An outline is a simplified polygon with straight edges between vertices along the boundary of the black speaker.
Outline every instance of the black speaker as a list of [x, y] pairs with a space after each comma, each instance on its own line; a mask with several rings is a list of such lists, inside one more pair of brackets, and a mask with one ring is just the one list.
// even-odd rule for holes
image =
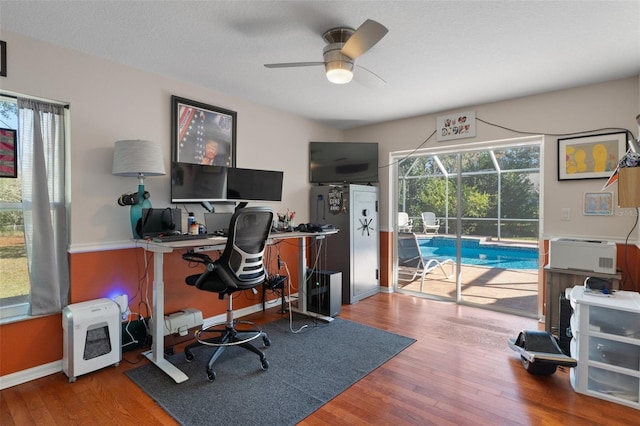
[[338, 272], [321, 270], [313, 270], [308, 272], [306, 290], [307, 310], [325, 316], [334, 317], [340, 314], [342, 302], [342, 273]]

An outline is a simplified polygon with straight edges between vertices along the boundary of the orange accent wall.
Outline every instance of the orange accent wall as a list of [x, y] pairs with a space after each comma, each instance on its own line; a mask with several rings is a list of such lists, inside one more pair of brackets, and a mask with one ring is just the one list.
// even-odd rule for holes
[[60, 360], [62, 359], [62, 326], [61, 314], [48, 316], [0, 326], [0, 375], [4, 376], [8, 374]]
[[[143, 292], [147, 287], [144, 271], [149, 270], [147, 298], [152, 303], [153, 256], [139, 248], [118, 250], [83, 253], [70, 255], [71, 303], [79, 302], [124, 293], [129, 294], [131, 310], [147, 316], [140, 295], [136, 296], [139, 282]], [[0, 376], [9, 374], [57, 361], [62, 359], [62, 321], [60, 313], [48, 316], [0, 326]], [[205, 318], [224, 313], [227, 303], [218, 299], [216, 294], [206, 294], [183, 283], [187, 274], [198, 273], [198, 269], [189, 267], [181, 258], [179, 253], [165, 255], [165, 313], [171, 313], [189, 306], [201, 310]], [[284, 267], [278, 272], [282, 275], [290, 275], [289, 281], [293, 285], [292, 292], [297, 291], [298, 257], [298, 248], [302, 241], [297, 239], [288, 239], [269, 247], [267, 257], [270, 273], [276, 273], [277, 252], [288, 268], [288, 274]], [[618, 245], [617, 264], [623, 275], [622, 286], [624, 290], [640, 291], [640, 250], [634, 245], [625, 246]], [[386, 287], [393, 287], [393, 267], [392, 232], [380, 232], [380, 285]], [[253, 296], [249, 291], [244, 293], [234, 301], [234, 307], [241, 308], [260, 302], [260, 296]], [[545, 253], [548, 253], [548, 241], [544, 241]]]
[[[70, 304], [126, 293], [129, 297], [131, 310], [148, 318], [151, 308], [147, 312], [144, 302], [152, 303], [153, 255], [139, 248], [70, 254]], [[0, 377], [5, 375], [61, 360], [63, 355], [63, 334], [61, 313], [0, 326]], [[199, 273], [202, 269], [202, 265], [192, 268], [181, 257], [181, 252], [164, 255], [165, 314], [189, 307], [201, 310], [205, 319], [226, 312], [226, 301], [218, 299], [218, 294], [204, 292], [185, 284], [184, 279], [187, 275]], [[267, 258], [270, 275], [277, 272], [277, 253], [287, 266], [291, 277], [286, 283], [297, 284], [298, 264], [298, 249], [301, 239], [287, 239], [268, 247]], [[241, 308], [260, 303], [262, 294], [260, 290], [257, 296], [248, 291], [234, 297], [234, 308]], [[280, 275], [288, 275], [284, 267], [279, 271]], [[276, 297], [267, 293], [270, 300]]]
[[622, 271], [622, 278], [621, 289], [629, 291], [640, 292], [640, 249], [634, 245], [629, 245], [617, 244], [617, 268]]
[[389, 232], [380, 232], [380, 287], [393, 287], [393, 234]]

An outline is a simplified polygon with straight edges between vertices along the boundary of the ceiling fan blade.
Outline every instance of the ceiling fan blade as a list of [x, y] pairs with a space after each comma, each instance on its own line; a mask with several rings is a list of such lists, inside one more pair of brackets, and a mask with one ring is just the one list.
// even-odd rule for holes
[[352, 34], [341, 49], [341, 53], [353, 59], [355, 59], [363, 54], [373, 47], [377, 43], [387, 34], [388, 30], [385, 26], [375, 21], [368, 19]]
[[324, 62], [297, 62], [293, 63], [280, 63], [264, 64], [265, 67], [270, 68], [281, 68], [300, 67], [315, 66], [324, 65]]
[[370, 88], [376, 88], [384, 86], [386, 83], [386, 81], [375, 73], [366, 68], [358, 66], [354, 73], [354, 80], [363, 85]]

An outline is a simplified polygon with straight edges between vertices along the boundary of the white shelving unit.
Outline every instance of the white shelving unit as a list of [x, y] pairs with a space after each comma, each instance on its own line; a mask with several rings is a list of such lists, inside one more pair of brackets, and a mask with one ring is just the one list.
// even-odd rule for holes
[[575, 391], [592, 396], [635, 408], [640, 410], [640, 293], [624, 291], [618, 291], [609, 297], [585, 292], [583, 286], [575, 286], [570, 293], [570, 300], [574, 311], [571, 320], [571, 326], [573, 337], [571, 343], [571, 356], [578, 361], [577, 367], [573, 368], [570, 375], [571, 383]]

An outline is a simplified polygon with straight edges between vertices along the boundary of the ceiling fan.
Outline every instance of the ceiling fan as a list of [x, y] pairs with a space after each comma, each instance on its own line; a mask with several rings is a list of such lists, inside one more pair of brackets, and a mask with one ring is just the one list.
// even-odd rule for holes
[[[348, 27], [338, 27], [327, 30], [322, 37], [328, 43], [323, 49], [324, 62], [301, 62], [264, 64], [268, 68], [282, 68], [316, 66], [325, 65], [327, 79], [331, 82], [337, 84], [346, 84], [352, 80], [355, 66], [355, 60], [369, 50], [387, 34], [388, 29], [378, 22], [368, 19], [355, 30]], [[358, 67], [373, 76], [375, 84], [382, 85], [386, 82], [374, 73], [362, 67]]]

